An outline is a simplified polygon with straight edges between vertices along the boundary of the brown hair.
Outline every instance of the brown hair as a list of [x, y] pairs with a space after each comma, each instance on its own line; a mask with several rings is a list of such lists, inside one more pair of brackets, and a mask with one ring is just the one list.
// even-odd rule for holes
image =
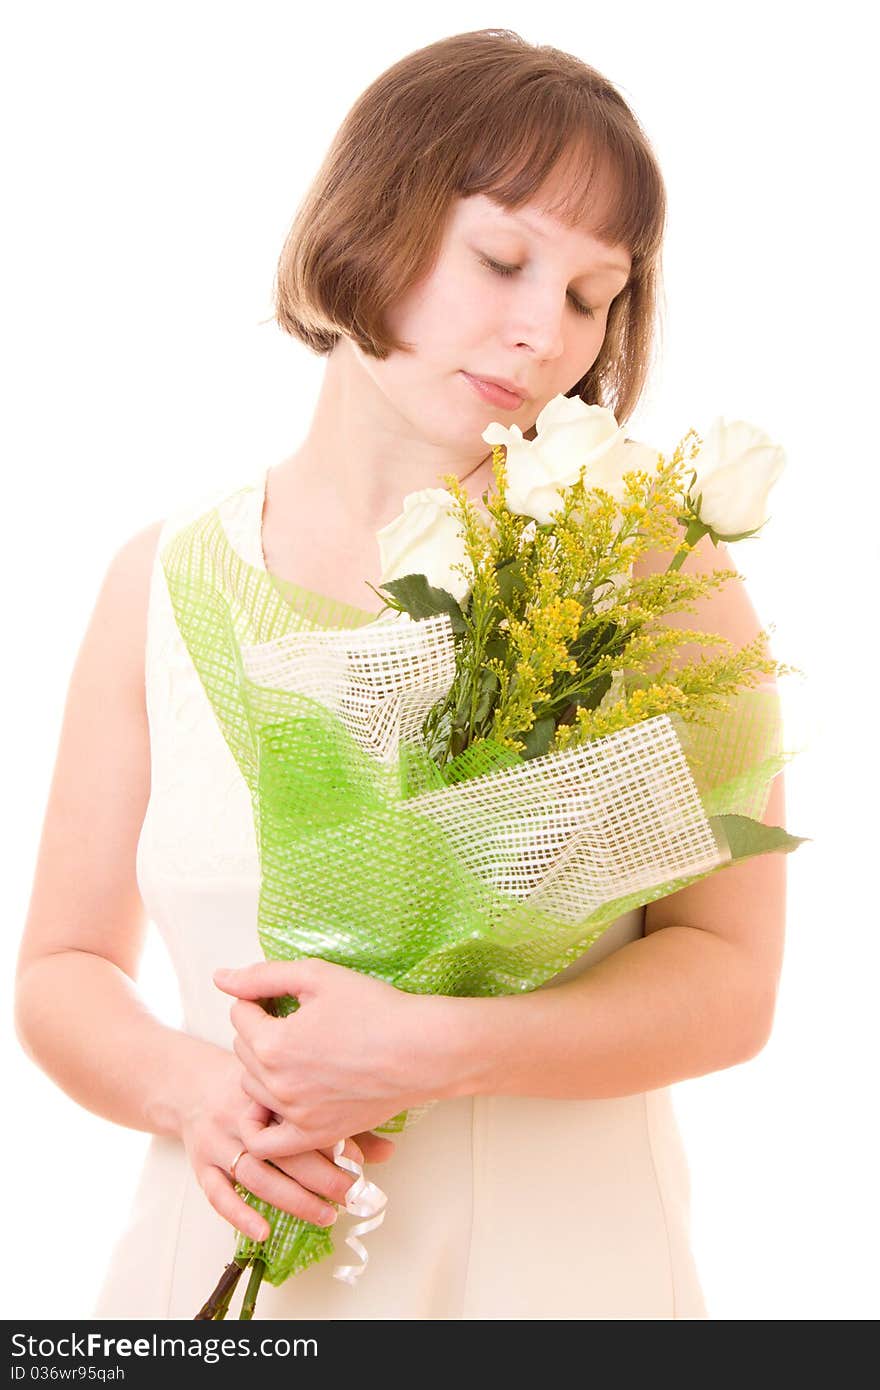
[[[275, 322], [318, 354], [328, 355], [342, 334], [381, 361], [393, 350], [409, 350], [386, 332], [383, 312], [429, 272], [439, 251], [448, 209], [454, 198], [484, 192], [512, 210], [532, 200], [552, 174], [563, 173], [564, 201], [553, 209], [569, 226], [586, 225], [599, 240], [627, 247], [633, 264], [628, 282], [611, 304], [603, 345], [595, 364], [566, 394], [612, 409], [620, 424], [631, 416], [648, 377], [658, 315], [661, 249], [666, 217], [665, 185], [649, 141], [627, 103], [607, 79], [576, 57], [549, 46], [532, 46], [511, 30], [488, 29], [451, 36], [415, 51], [388, 68], [359, 97], [342, 124], [292, 224], [281, 253], [274, 284]], [[603, 210], [590, 200], [595, 180], [612, 192]]]

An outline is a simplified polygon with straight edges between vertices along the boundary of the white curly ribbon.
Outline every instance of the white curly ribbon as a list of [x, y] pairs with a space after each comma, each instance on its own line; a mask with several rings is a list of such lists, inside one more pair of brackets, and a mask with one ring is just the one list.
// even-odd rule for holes
[[333, 1153], [334, 1163], [357, 1176], [357, 1180], [349, 1190], [344, 1210], [353, 1215], [371, 1218], [356, 1225], [346, 1237], [346, 1242], [362, 1262], [360, 1265], [340, 1265], [333, 1270], [333, 1277], [352, 1285], [365, 1269], [369, 1256], [359, 1236], [366, 1234], [381, 1225], [384, 1220], [387, 1195], [374, 1183], [364, 1177], [363, 1166], [344, 1154], [345, 1139], [335, 1143]]

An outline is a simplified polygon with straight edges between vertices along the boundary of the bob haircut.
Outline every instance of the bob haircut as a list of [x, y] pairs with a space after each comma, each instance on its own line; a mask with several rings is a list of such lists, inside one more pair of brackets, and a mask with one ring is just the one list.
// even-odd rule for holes
[[[393, 350], [411, 350], [387, 332], [384, 311], [429, 273], [440, 250], [448, 208], [454, 199], [483, 192], [511, 210], [534, 200], [557, 174], [565, 195], [555, 207], [542, 204], [570, 227], [580, 226], [608, 244], [626, 246], [633, 266], [627, 283], [610, 306], [603, 345], [595, 363], [566, 394], [612, 410], [620, 424], [632, 415], [649, 375], [658, 314], [661, 251], [666, 219], [665, 185], [650, 143], [624, 99], [606, 78], [574, 56], [548, 46], [533, 46], [511, 30], [487, 29], [451, 36], [415, 51], [388, 68], [359, 97], [339, 129], [288, 231], [274, 279], [274, 320], [319, 355], [328, 355], [342, 334], [355, 342], [364, 353], [383, 361]], [[594, 185], [609, 192], [602, 207], [593, 196]]]

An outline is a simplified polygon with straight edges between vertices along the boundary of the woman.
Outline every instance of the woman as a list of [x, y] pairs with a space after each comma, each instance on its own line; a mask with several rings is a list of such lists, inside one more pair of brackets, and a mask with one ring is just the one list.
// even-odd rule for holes
[[[280, 326], [328, 359], [314, 418], [297, 451], [226, 497], [200, 501], [130, 539], [111, 563], [73, 673], [19, 967], [16, 1014], [22, 1044], [68, 1094], [106, 1118], [154, 1134], [129, 1227], [114, 1253], [94, 1314], [107, 1317], [192, 1318], [232, 1254], [234, 1228], [262, 1238], [266, 1223], [237, 1195], [234, 1183], [313, 1222], [331, 1221], [353, 1178], [331, 1160], [338, 1139], [352, 1159], [375, 1165], [388, 1202], [383, 1224], [366, 1237], [370, 1261], [354, 1287], [333, 1278], [352, 1217], [340, 1214], [336, 1254], [259, 1296], [259, 1318], [706, 1318], [688, 1238], [689, 1181], [668, 1087], [755, 1056], [769, 1037], [781, 960], [785, 911], [784, 855], [762, 855], [618, 919], [589, 952], [546, 986], [520, 997], [480, 999], [411, 995], [326, 961], [262, 962], [255, 936], [259, 870], [250, 800], [174, 622], [160, 553], [178, 527], [216, 501], [230, 542], [248, 563], [313, 592], [323, 622], [364, 615], [365, 582], [381, 583], [376, 533], [399, 514], [403, 497], [454, 471], [474, 501], [493, 480], [481, 432], [494, 419], [532, 436], [540, 408], [560, 392], [609, 407], [626, 422], [646, 384], [653, 338], [665, 209], [664, 185], [649, 144], [630, 110], [607, 80], [572, 56], [490, 29], [449, 38], [403, 58], [367, 88], [346, 119], [295, 220], [278, 265], [276, 315]], [[134, 981], [148, 915], [161, 929], [180, 978], [186, 1029], [165, 1028], [141, 1005]], [[742, 582], [729, 582], [679, 620], [744, 645], [760, 628]], [[394, 1142], [369, 1133], [390, 1116], [429, 1099], [440, 1102]], [[725, 550], [700, 543], [684, 562], [691, 571], [733, 566]], [[256, 1001], [291, 992], [302, 1001], [296, 1016], [270, 1019]], [[784, 824], [782, 777], [774, 780], [765, 821]], [[636, 563], [636, 575], [669, 565], [659, 553]]]

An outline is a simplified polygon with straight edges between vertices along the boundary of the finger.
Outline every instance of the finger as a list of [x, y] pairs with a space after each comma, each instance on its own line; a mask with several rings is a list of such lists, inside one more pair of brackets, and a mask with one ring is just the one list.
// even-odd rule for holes
[[244, 1113], [246, 1122], [252, 1125], [256, 1125], [262, 1127], [272, 1122], [273, 1118], [273, 1110], [263, 1103], [253, 1100]]
[[[359, 1163], [363, 1163], [365, 1160], [363, 1150], [355, 1138], [350, 1138], [345, 1141], [345, 1146], [342, 1152], [346, 1157], [350, 1158]], [[335, 1163], [336, 1159], [334, 1153], [335, 1145], [319, 1147], [317, 1151], [325, 1155], [331, 1162]]]
[[253, 1075], [258, 1075], [262, 1072], [263, 1067], [252, 1047], [240, 1034], [236, 1033], [233, 1038], [232, 1047], [243, 1067]]
[[200, 1185], [212, 1207], [235, 1228], [252, 1239], [260, 1241], [266, 1240], [271, 1232], [268, 1222], [239, 1196], [229, 1175], [216, 1166], [210, 1165], [201, 1174]]
[[[253, 1112], [248, 1109], [243, 1113], [241, 1125], [242, 1143], [247, 1145], [247, 1148], [268, 1129], [281, 1123], [281, 1117], [275, 1113], [271, 1113], [267, 1120], [261, 1119], [266, 1111], [266, 1105], [257, 1105]], [[245, 1083], [250, 1085], [250, 1077], [243, 1073], [242, 1080], [242, 1090], [245, 1090]]]
[[[236, 1035], [233, 1041], [233, 1049], [241, 1065], [240, 1083], [247, 1094], [270, 1111], [280, 1113], [289, 1101], [288, 1087], [291, 1083], [290, 1074], [285, 1078], [280, 1074], [266, 1066], [247, 1044]], [[247, 1077], [256, 1084], [251, 1087], [243, 1086], [243, 1080]]]
[[[300, 999], [315, 992], [317, 972], [311, 957], [303, 957], [292, 960], [278, 961], [261, 961], [236, 969], [219, 969], [214, 972], [213, 979], [218, 988], [241, 999], [277, 998], [286, 995], [292, 995]], [[330, 963], [321, 961], [319, 965], [326, 966]]]
[[380, 1162], [388, 1160], [393, 1154], [396, 1146], [393, 1141], [382, 1136], [378, 1136], [368, 1131], [355, 1136], [358, 1143], [363, 1153], [365, 1162]]
[[269, 1126], [248, 1140], [248, 1149], [254, 1156], [264, 1159], [282, 1158], [303, 1153], [309, 1150], [322, 1146], [316, 1145], [313, 1139], [306, 1135], [290, 1120]]
[[[241, 1083], [242, 1091], [260, 1106], [265, 1111], [274, 1111], [274, 1106], [278, 1104], [277, 1100], [262, 1082], [254, 1080], [251, 1072], [242, 1072]], [[250, 1140], [249, 1135], [253, 1130], [260, 1134], [266, 1126], [260, 1124], [259, 1120], [246, 1120], [242, 1121], [242, 1137], [250, 1148]]]
[[[272, 1166], [296, 1181], [302, 1187], [324, 1199], [344, 1205], [348, 1192], [357, 1180], [359, 1174], [346, 1170], [327, 1158], [317, 1149], [303, 1154], [272, 1160]], [[358, 1168], [362, 1166], [358, 1160]]]
[[237, 1035], [241, 1037], [251, 1049], [255, 1049], [260, 1038], [265, 1039], [268, 1031], [279, 1026], [284, 1021], [266, 1013], [259, 1005], [245, 1000], [236, 1000], [230, 1008], [229, 1016]]
[[[315, 1225], [324, 1226], [332, 1225], [338, 1217], [337, 1208], [291, 1177], [280, 1168], [259, 1160], [249, 1153], [245, 1153], [236, 1166], [236, 1179], [254, 1195], [279, 1208]], [[349, 1180], [344, 1183], [330, 1181], [340, 1192], [340, 1200], [344, 1200], [344, 1194], [351, 1185], [351, 1175], [345, 1175]]]

